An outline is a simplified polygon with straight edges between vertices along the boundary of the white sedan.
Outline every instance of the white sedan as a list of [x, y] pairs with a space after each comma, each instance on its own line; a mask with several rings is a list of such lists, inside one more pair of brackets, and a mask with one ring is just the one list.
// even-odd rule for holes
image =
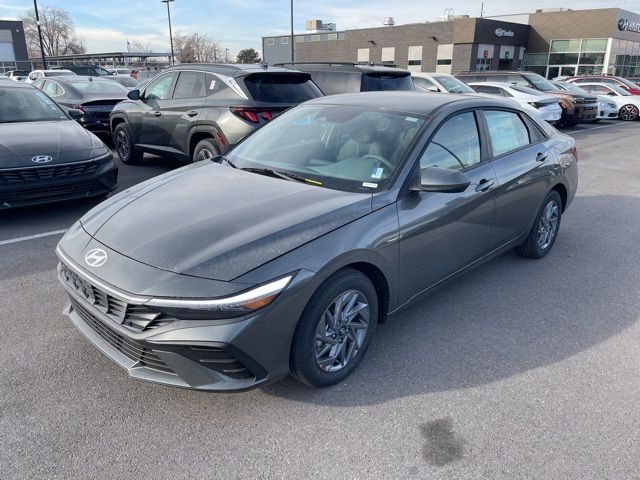
[[522, 108], [538, 115], [544, 120], [550, 123], [554, 123], [560, 120], [562, 113], [562, 109], [557, 98], [543, 93], [537, 90], [524, 86], [506, 83], [492, 82], [480, 82], [476, 83], [469, 83], [470, 87], [479, 93], [497, 96], [517, 101]]
[[581, 88], [591, 93], [604, 96], [616, 104], [621, 119], [625, 121], [632, 121], [637, 120], [640, 116], [640, 96], [633, 95], [624, 89], [616, 85], [593, 82], [579, 84]]

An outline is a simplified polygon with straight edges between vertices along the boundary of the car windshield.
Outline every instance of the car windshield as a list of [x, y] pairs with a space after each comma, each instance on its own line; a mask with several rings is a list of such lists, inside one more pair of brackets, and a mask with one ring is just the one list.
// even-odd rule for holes
[[75, 80], [67, 82], [75, 89], [84, 94], [122, 94], [126, 95], [128, 93], [127, 89], [118, 83], [107, 80], [100, 81], [90, 80]]
[[519, 92], [534, 96], [542, 96], [543, 94], [538, 90], [528, 87], [520, 85], [510, 85], [510, 88]]
[[454, 77], [442, 76], [434, 76], [433, 78], [438, 82], [450, 93], [476, 93], [473, 89], [463, 82], [459, 80]]
[[627, 79], [621, 77], [617, 77], [618, 80], [622, 83], [628, 88], [636, 89], [640, 89], [640, 86], [639, 86], [636, 84]]
[[294, 108], [276, 118], [242, 142], [225, 157], [232, 166], [250, 171], [338, 190], [354, 192], [373, 192], [383, 190], [394, 176], [424, 122], [421, 116], [342, 105], [303, 105]]
[[524, 77], [527, 80], [538, 90], [543, 91], [554, 91], [559, 89], [549, 81], [543, 77], [537, 74], [525, 74]]
[[403, 75], [376, 74], [366, 74], [362, 76], [361, 91], [393, 91], [398, 90], [400, 91], [415, 90], [413, 80], [409, 74]]
[[253, 74], [245, 77], [244, 82], [252, 98], [257, 101], [273, 103], [294, 104], [300, 103], [314, 98], [321, 97], [322, 93], [318, 88], [310, 79], [309, 74]]
[[633, 95], [623, 88], [617, 85], [609, 84], [607, 84], [606, 87], [612, 90], [621, 96], [633, 96]]
[[558, 88], [562, 90], [569, 91], [577, 93], [588, 93], [588, 92], [577, 85], [572, 83], [566, 82], [554, 82], [554, 85], [558, 87]]
[[46, 121], [66, 120], [69, 119], [56, 103], [39, 90], [30, 88], [6, 88], [0, 87], [0, 124], [5, 123]]

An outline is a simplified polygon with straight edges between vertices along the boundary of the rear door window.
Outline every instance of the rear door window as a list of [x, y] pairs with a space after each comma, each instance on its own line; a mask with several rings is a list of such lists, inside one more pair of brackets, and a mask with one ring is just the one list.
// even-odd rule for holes
[[517, 113], [507, 111], [487, 110], [483, 112], [494, 156], [498, 156], [524, 147], [531, 144], [528, 129]]
[[362, 80], [361, 91], [397, 91], [416, 90], [410, 75], [403, 75], [405, 76], [382, 74], [384, 75], [367, 73], [362, 76]]
[[182, 71], [180, 74], [176, 84], [173, 96], [174, 99], [201, 98], [205, 97], [205, 73], [193, 71]]
[[311, 80], [309, 74], [254, 74], [244, 77], [244, 83], [252, 99], [261, 102], [289, 104], [297, 104], [314, 98], [321, 97], [322, 93], [318, 88]]

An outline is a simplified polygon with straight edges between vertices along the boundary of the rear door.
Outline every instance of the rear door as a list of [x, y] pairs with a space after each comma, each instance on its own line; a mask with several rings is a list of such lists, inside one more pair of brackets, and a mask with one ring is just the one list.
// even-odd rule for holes
[[475, 112], [468, 111], [454, 114], [444, 121], [430, 140], [420, 159], [420, 169], [436, 166], [465, 172], [472, 180], [468, 188], [462, 193], [448, 193], [413, 191], [402, 196], [397, 203], [400, 232], [400, 286], [401, 304], [405, 302], [485, 255], [488, 249], [494, 208], [494, 189], [497, 181], [491, 164], [485, 161], [486, 151], [481, 142], [479, 118]]
[[169, 142], [169, 136], [165, 127], [164, 116], [164, 111], [171, 100], [177, 72], [171, 71], [158, 76], [144, 91], [144, 97], [140, 103], [142, 110], [142, 122], [139, 137], [139, 143], [144, 145], [151, 149], [156, 149], [164, 152]]
[[495, 213], [490, 242], [490, 250], [498, 248], [519, 237], [527, 232], [548, 190], [554, 162], [552, 142], [532, 120], [520, 112], [503, 109], [487, 109], [482, 111], [482, 117], [487, 135], [489, 152], [497, 180], [497, 188], [495, 194]]

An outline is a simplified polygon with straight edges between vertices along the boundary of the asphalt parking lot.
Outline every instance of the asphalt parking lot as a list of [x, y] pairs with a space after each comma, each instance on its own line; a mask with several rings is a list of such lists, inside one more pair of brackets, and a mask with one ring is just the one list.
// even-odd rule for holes
[[[465, 478], [616, 479], [640, 478], [640, 351], [640, 250], [636, 244], [640, 235], [640, 165], [637, 152], [640, 123], [603, 122], [564, 130], [577, 138], [581, 184], [574, 203], [563, 218], [560, 235], [552, 253], [538, 262], [508, 254], [452, 283], [380, 327], [365, 360], [345, 384], [322, 390], [311, 390], [289, 379], [254, 391], [237, 394], [200, 393], [134, 381], [96, 349], [61, 314], [66, 297], [56, 278], [54, 249], [62, 231], [93, 205], [83, 202], [0, 213], [0, 386], [0, 479], [211, 478]], [[120, 190], [177, 166], [171, 161], [149, 157], [142, 166], [120, 168]]]

